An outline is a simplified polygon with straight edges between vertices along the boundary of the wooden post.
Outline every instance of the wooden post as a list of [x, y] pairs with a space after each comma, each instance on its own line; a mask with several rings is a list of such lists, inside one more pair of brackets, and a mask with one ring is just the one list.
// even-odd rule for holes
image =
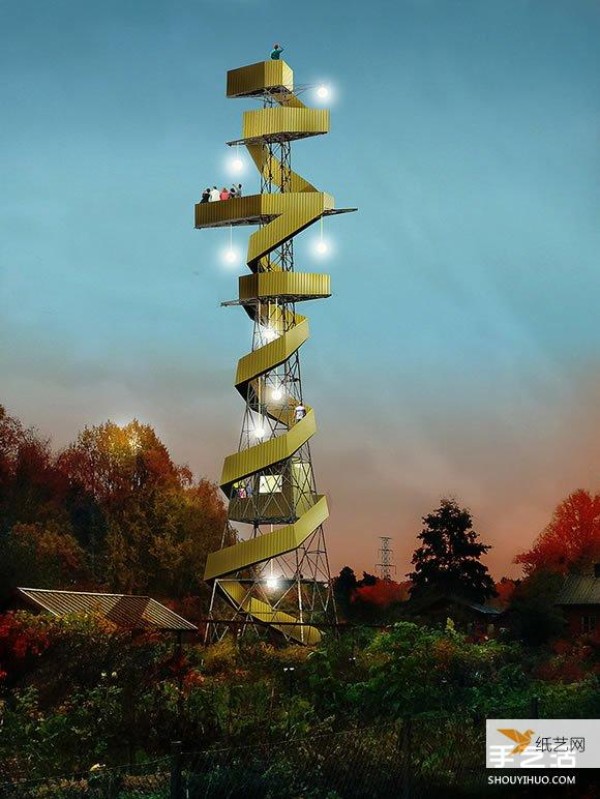
[[182, 772], [181, 765], [182, 743], [178, 741], [171, 744], [171, 768], [170, 791], [170, 799], [182, 799]]

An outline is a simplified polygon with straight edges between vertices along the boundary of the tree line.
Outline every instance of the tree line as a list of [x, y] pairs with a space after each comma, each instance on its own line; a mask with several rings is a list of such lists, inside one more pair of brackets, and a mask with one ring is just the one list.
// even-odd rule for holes
[[4, 599], [17, 585], [69, 589], [88, 589], [151, 594], [175, 599], [202, 595], [202, 576], [208, 552], [220, 547], [222, 539], [233, 543], [234, 533], [227, 523], [227, 514], [217, 486], [205, 479], [195, 479], [187, 466], [176, 465], [151, 426], [135, 420], [121, 427], [113, 422], [85, 428], [72, 443], [57, 453], [35, 429], [26, 428], [0, 405], [0, 591]]
[[[113, 422], [84, 428], [72, 443], [55, 453], [48, 440], [33, 428], [26, 428], [0, 404], [0, 600], [6, 598], [17, 585], [54, 588], [142, 593], [175, 600], [190, 598], [188, 611], [197, 616], [205, 610], [207, 589], [202, 580], [207, 553], [236, 540], [217, 486], [203, 478], [195, 479], [188, 466], [176, 464], [152, 427], [135, 420], [121, 427]], [[335, 581], [340, 613], [350, 616], [361, 608], [366, 619], [409, 598], [418, 599], [432, 592], [459, 596], [471, 602], [484, 603], [499, 594], [504, 603], [514, 591], [516, 604], [539, 608], [538, 617], [547, 617], [561, 577], [569, 573], [589, 573], [594, 563], [600, 561], [600, 496], [579, 488], [558, 504], [551, 519], [528, 550], [515, 555], [515, 562], [523, 567], [524, 580], [494, 582], [483, 560], [490, 548], [473, 528], [471, 512], [449, 497], [441, 500], [439, 507], [424, 517], [410, 571], [405, 582], [382, 581], [366, 573], [360, 581], [350, 567], [345, 567]], [[521, 538], [531, 531], [514, 531]]]

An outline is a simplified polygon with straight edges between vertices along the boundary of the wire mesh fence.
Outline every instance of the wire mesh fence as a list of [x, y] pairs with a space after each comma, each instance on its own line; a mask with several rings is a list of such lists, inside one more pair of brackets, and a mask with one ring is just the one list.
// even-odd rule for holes
[[375, 725], [302, 737], [289, 737], [274, 741], [249, 741], [243, 746], [218, 747], [198, 752], [183, 750], [181, 744], [174, 744], [171, 757], [122, 768], [98, 768], [85, 774], [36, 780], [19, 780], [0, 784], [0, 799], [198, 799], [369, 799], [430, 799], [436, 795], [474, 797], [486, 796], [485, 745], [485, 719], [437, 716], [402, 720], [392, 725]]
[[171, 779], [173, 759], [168, 757], [138, 765], [115, 768], [94, 768], [85, 773], [31, 780], [18, 779], [0, 785], [0, 799], [80, 799], [84, 796], [88, 799], [171, 799]]
[[471, 719], [459, 724], [436, 718], [402, 721], [390, 728], [370, 727], [318, 736], [187, 754], [182, 757], [181, 795], [187, 799], [204, 799], [210, 797], [226, 797], [230, 799], [257, 799], [267, 797], [274, 799], [379, 799], [383, 797], [429, 797], [433, 788], [462, 790], [475, 796], [481, 796], [485, 777], [485, 725], [482, 732]]

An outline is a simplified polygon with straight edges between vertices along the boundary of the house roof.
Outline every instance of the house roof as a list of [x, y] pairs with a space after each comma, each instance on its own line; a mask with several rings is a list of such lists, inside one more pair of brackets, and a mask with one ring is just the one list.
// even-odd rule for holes
[[555, 604], [560, 605], [600, 605], [600, 578], [588, 575], [568, 575], [555, 600]]
[[58, 617], [70, 614], [92, 612], [98, 613], [118, 626], [134, 630], [146, 630], [150, 629], [176, 632], [197, 630], [197, 627], [150, 597], [119, 594], [81, 592], [27, 588], [17, 588], [20, 594], [37, 607]]

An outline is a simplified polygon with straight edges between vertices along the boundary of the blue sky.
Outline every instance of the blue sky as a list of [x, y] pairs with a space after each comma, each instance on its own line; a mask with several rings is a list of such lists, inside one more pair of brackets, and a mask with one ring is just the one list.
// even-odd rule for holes
[[[422, 516], [448, 493], [470, 507], [483, 537], [495, 547], [489, 559], [496, 576], [515, 572], [509, 561], [546, 523], [556, 502], [576, 487], [597, 489], [600, 328], [597, 319], [600, 188], [600, 6], [591, 0], [399, 0], [392, 2], [275, 3], [270, 0], [80, 3], [0, 0], [0, 269], [1, 401], [27, 424], [35, 424], [61, 447], [86, 424], [137, 417], [154, 425], [177, 461], [188, 461], [196, 472], [217, 480], [223, 457], [236, 447], [242, 410], [231, 382], [237, 360], [250, 346], [249, 322], [239, 309], [221, 309], [218, 302], [235, 296], [237, 272], [218, 261], [225, 233], [193, 230], [193, 205], [204, 185], [229, 182], [224, 142], [239, 136], [242, 112], [253, 104], [224, 98], [225, 71], [266, 58], [274, 41], [280, 41], [298, 83], [330, 82], [335, 88], [331, 134], [294, 145], [294, 167], [344, 206], [360, 206], [359, 214], [327, 220], [326, 232], [335, 242], [335, 256], [315, 263], [308, 246], [314, 231], [304, 233], [296, 268], [331, 272], [335, 296], [303, 307], [311, 320], [312, 339], [303, 350], [304, 391], [318, 415], [320, 431], [312, 446], [320, 488], [331, 495], [332, 516], [328, 528], [332, 565], [373, 569], [379, 535], [392, 535], [400, 574], [406, 571]], [[249, 169], [242, 178], [247, 192], [258, 189], [258, 180]]]

